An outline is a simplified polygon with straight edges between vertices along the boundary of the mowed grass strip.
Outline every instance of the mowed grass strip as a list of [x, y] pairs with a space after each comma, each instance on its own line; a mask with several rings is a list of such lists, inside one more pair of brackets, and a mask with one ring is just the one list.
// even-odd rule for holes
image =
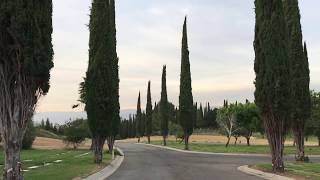
[[[319, 180], [320, 178], [320, 163], [286, 163], [285, 166], [285, 175], [294, 176], [296, 175], [299, 176], [303, 177], [303, 179], [308, 179]], [[270, 164], [260, 164], [253, 167], [254, 168], [267, 172], [272, 172], [272, 165]]]
[[[227, 146], [226, 148], [224, 144], [218, 144], [198, 143], [191, 143], [190, 142], [189, 147], [191, 151], [205, 152], [222, 153], [235, 153], [256, 154], [270, 154], [270, 150], [269, 146], [265, 145], [253, 145], [249, 146], [245, 145], [238, 145], [230, 144], [228, 148]], [[306, 146], [305, 149], [305, 153], [308, 155], [320, 155], [320, 147], [316, 146]], [[179, 149], [184, 149], [184, 144], [182, 143], [177, 142], [173, 141], [168, 141], [166, 146]], [[292, 146], [285, 146], [285, 154], [287, 155], [292, 154], [292, 155], [296, 153], [296, 147]], [[150, 143], [157, 145], [162, 145], [162, 141], [153, 141]]]
[[[111, 155], [104, 153], [104, 160], [101, 165], [97, 165], [93, 163], [93, 154], [88, 150], [24, 150], [21, 154], [23, 166], [23, 170], [30, 170], [23, 173], [26, 180], [44, 180], [42, 179], [51, 180], [67, 180], [72, 179], [77, 177], [82, 178], [94, 173], [98, 171], [110, 163], [111, 159]], [[4, 156], [3, 151], [0, 157], [0, 164], [4, 165]], [[32, 169], [27, 168], [33, 166], [39, 166], [38, 168]], [[53, 162], [58, 160], [61, 160], [61, 162]], [[44, 165], [47, 163], [52, 163], [49, 165]]]

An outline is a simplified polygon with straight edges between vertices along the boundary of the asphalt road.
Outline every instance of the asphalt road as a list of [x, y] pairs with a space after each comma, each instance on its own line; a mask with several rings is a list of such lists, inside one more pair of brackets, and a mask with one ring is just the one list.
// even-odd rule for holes
[[252, 156], [233, 156], [213, 155], [195, 154], [172, 151], [150, 146], [127, 143], [118, 143], [117, 146], [124, 150], [125, 158], [122, 164], [116, 172], [110, 177], [107, 179], [114, 180], [255, 180], [259, 178], [245, 174], [237, 170], [237, 167], [244, 165], [250, 165], [260, 163], [270, 162], [270, 157]]

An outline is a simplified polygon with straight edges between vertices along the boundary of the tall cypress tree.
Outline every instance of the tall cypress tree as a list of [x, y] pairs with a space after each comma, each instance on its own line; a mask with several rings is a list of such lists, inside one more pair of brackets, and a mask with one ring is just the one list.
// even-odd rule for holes
[[141, 104], [141, 100], [140, 91], [139, 94], [137, 104], [136, 120], [136, 135], [138, 138], [138, 142], [140, 142], [140, 138], [143, 136], [142, 133], [142, 117]]
[[162, 86], [161, 95], [160, 106], [160, 110], [161, 128], [161, 134], [163, 138], [163, 145], [166, 146], [166, 141], [168, 134], [168, 121], [169, 117], [168, 102], [167, 94], [166, 79], [166, 66], [163, 66], [162, 77]]
[[150, 145], [150, 137], [152, 133], [152, 107], [151, 90], [151, 83], [149, 80], [148, 84], [147, 97], [146, 114], [146, 135], [148, 138], [148, 142]]
[[179, 121], [183, 130], [184, 134], [185, 148], [187, 151], [189, 148], [188, 143], [189, 145], [189, 138], [191, 134], [192, 136], [193, 130], [193, 118], [192, 120], [193, 112], [193, 99], [191, 81], [190, 63], [189, 58], [188, 42], [187, 33], [187, 18], [185, 17], [183, 28], [182, 46], [181, 55], [181, 64], [180, 85], [179, 107]]
[[109, 44], [111, 48], [110, 56], [112, 77], [112, 82], [111, 87], [113, 91], [112, 92], [113, 96], [111, 96], [113, 111], [112, 109], [113, 115], [111, 121], [111, 123], [109, 128], [110, 130], [107, 139], [108, 144], [109, 152], [112, 153], [114, 145], [115, 140], [115, 136], [117, 135], [119, 131], [120, 121], [120, 112], [119, 91], [119, 67], [118, 63], [119, 61], [116, 48], [117, 43], [116, 38], [116, 34], [115, 13], [115, 0], [109, 0], [110, 5], [109, 7], [110, 17], [109, 15], [110, 21], [110, 30], [109, 37], [110, 35], [110, 40]]
[[284, 144], [288, 120], [290, 118], [288, 115], [288, 109], [290, 109], [290, 84], [290, 67], [288, 41], [288, 34], [283, 7], [282, 0], [255, 0], [255, 11], [256, 15], [255, 38], [254, 44], [255, 52], [255, 63], [254, 67], [256, 75], [255, 86], [255, 101], [260, 110], [264, 124], [269, 144], [271, 150], [273, 170], [279, 172], [283, 172], [284, 170], [283, 156]]
[[85, 111], [87, 111], [89, 125], [94, 142], [95, 162], [100, 164], [102, 161], [102, 152], [105, 141], [108, 137], [108, 144], [110, 152], [112, 151], [115, 135], [118, 133], [120, 121], [119, 112], [119, 88], [118, 65], [118, 60], [116, 51], [115, 14], [114, 0], [93, 0], [92, 4], [89, 27], [90, 31], [89, 52], [89, 63], [84, 85], [86, 101]]
[[300, 19], [300, 12], [298, 2], [298, 0], [284, 0], [284, 7], [285, 13], [289, 34], [290, 55], [291, 67], [292, 91], [292, 129], [294, 134], [297, 150], [297, 154], [296, 159], [299, 161], [303, 161], [306, 159], [304, 149], [304, 134], [305, 124], [306, 120], [310, 117], [311, 105], [310, 90], [309, 86], [310, 82], [310, 73], [309, 68], [308, 59], [305, 59], [304, 50], [302, 39], [303, 39], [301, 26]]
[[52, 29], [52, 0], [40, 1], [1, 0], [0, 3], [0, 84], [0, 97], [1, 101], [0, 106], [0, 131], [2, 137], [5, 159], [4, 157], [3, 179], [18, 180], [23, 179], [22, 165], [20, 159], [20, 151], [22, 146], [22, 142], [28, 123], [32, 118], [34, 112], [38, 101], [41, 96], [46, 95], [49, 89], [50, 70], [53, 66]]

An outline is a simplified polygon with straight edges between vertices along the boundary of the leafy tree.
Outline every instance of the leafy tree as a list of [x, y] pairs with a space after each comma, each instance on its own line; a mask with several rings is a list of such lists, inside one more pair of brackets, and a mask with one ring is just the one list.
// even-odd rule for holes
[[116, 51], [115, 13], [114, 0], [94, 0], [92, 3], [89, 27], [90, 31], [89, 50], [89, 63], [84, 85], [86, 106], [85, 109], [87, 112], [89, 125], [92, 135], [94, 145], [95, 163], [102, 163], [103, 148], [106, 138], [108, 143], [109, 151], [112, 152], [115, 137], [118, 133], [120, 121], [119, 110], [119, 87], [118, 64], [118, 59]]
[[[180, 125], [173, 122], [169, 122], [169, 133], [170, 135], [174, 135], [176, 139], [177, 142], [178, 140], [179, 139], [185, 140], [184, 139], [184, 133], [182, 127]], [[179, 142], [182, 143], [182, 142], [183, 141]]]
[[308, 119], [306, 123], [306, 127], [305, 131], [306, 135], [315, 135], [318, 139], [319, 145], [320, 147], [320, 92], [311, 91], [311, 115], [310, 119]]
[[290, 78], [290, 66], [288, 42], [288, 34], [283, 7], [282, 0], [255, 0], [256, 23], [255, 30], [255, 39], [254, 43], [255, 55], [255, 62], [254, 69], [256, 74], [255, 87], [255, 101], [260, 110], [262, 118], [263, 119], [271, 151], [272, 159], [273, 171], [278, 172], [284, 172], [283, 154], [285, 137], [287, 131], [289, 118], [288, 113], [291, 104], [290, 100], [291, 94], [290, 87], [291, 83]]
[[20, 158], [20, 154], [23, 137], [29, 121], [32, 117], [38, 101], [41, 96], [46, 95], [50, 87], [49, 83], [50, 75], [50, 71], [53, 66], [52, 30], [52, 0], [42, 1], [34, 1], [6, 0], [0, 2], [0, 68], [0, 81], [1, 85], [0, 92], [1, 101], [0, 108], [0, 132], [3, 136], [4, 154], [4, 158], [3, 179], [18, 180], [23, 179], [23, 176]]
[[151, 92], [150, 85], [151, 87], [151, 83], [149, 80], [148, 84], [147, 97], [146, 114], [146, 135], [148, 138], [148, 142], [150, 145], [150, 137], [152, 134], [152, 107]]
[[247, 141], [247, 145], [250, 146], [250, 139], [252, 136], [254, 132], [258, 132], [261, 131], [262, 122], [261, 119], [260, 114], [255, 104], [247, 102], [246, 104], [239, 104], [238, 107], [236, 116], [237, 122], [239, 128], [237, 132], [238, 132], [239, 135], [245, 137]]
[[163, 66], [162, 77], [162, 86], [161, 95], [160, 106], [160, 110], [161, 128], [161, 134], [163, 138], [163, 145], [166, 146], [166, 141], [168, 134], [168, 125], [169, 117], [168, 102], [167, 95], [166, 78], [166, 66]]
[[187, 151], [189, 148], [189, 137], [192, 135], [193, 131], [193, 121], [192, 117], [193, 113], [193, 97], [192, 93], [191, 76], [190, 68], [189, 53], [188, 47], [187, 28], [187, 18], [185, 17], [183, 28], [182, 46], [181, 55], [181, 66], [180, 85], [179, 106], [179, 121], [184, 132], [185, 148]]
[[228, 147], [230, 142], [231, 137], [237, 133], [239, 127], [238, 126], [237, 121], [236, 117], [237, 119], [236, 113], [237, 115], [237, 105], [235, 104], [230, 104], [232, 105], [225, 106], [219, 109], [217, 115], [217, 121], [221, 130], [222, 130], [223, 134], [224, 134], [227, 136], [227, 140], [226, 147]]
[[298, 0], [285, 0], [283, 1], [285, 13], [289, 34], [291, 69], [292, 93], [292, 128], [295, 139], [297, 149], [297, 153], [296, 160], [300, 161], [304, 161], [308, 159], [305, 155], [304, 148], [304, 137], [305, 121], [310, 117], [311, 105], [309, 85], [310, 83], [310, 73], [307, 54], [306, 45], [304, 50], [302, 43], [302, 33], [300, 19], [300, 12], [298, 2]]
[[88, 125], [86, 120], [81, 119], [77, 119], [77, 120], [66, 123], [65, 130], [65, 134], [64, 141], [67, 145], [72, 144], [74, 149], [76, 149], [85, 139], [86, 138], [90, 136]]
[[24, 135], [24, 137], [22, 143], [22, 149], [29, 149], [31, 148], [34, 141], [36, 137], [36, 130], [34, 126], [34, 124], [32, 120], [28, 121], [28, 123], [26, 131]]

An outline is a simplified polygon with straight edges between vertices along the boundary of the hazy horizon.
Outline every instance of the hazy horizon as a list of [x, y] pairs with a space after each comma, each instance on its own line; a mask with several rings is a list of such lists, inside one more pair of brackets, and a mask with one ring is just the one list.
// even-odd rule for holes
[[[117, 48], [120, 63], [120, 101], [122, 110], [135, 110], [139, 90], [141, 91], [143, 108], [146, 102], [147, 81], [152, 80], [152, 97], [153, 103], [160, 100], [161, 71], [162, 65], [167, 64], [167, 77], [168, 97], [171, 102], [178, 106], [180, 63], [181, 34], [184, 15], [188, 15], [188, 30], [193, 93], [195, 102], [209, 102], [214, 106], [221, 106], [224, 99], [243, 101], [246, 99], [253, 100], [254, 87], [253, 82], [255, 77], [253, 69], [254, 53], [253, 46], [254, 26], [255, 18], [253, 0], [240, 1], [230, 0], [221, 1], [217, 0], [204, 0], [200, 2], [195, 0], [163, 1], [147, 0], [134, 1], [130, 0], [116, 0]], [[51, 73], [51, 87], [47, 96], [41, 99], [36, 112], [65, 112], [82, 111], [83, 109], [74, 110], [70, 107], [77, 102], [79, 84], [86, 72], [88, 59], [88, 44], [89, 32], [87, 26], [89, 19], [91, 0], [80, 1], [74, 0], [64, 1], [58, 0], [54, 2], [53, 21], [53, 41], [55, 53], [54, 61], [55, 66]], [[316, 35], [320, 30], [320, 23], [317, 18], [319, 1], [300, 1], [302, 20], [303, 34], [308, 46], [311, 75], [311, 89], [320, 90], [320, 37]]]

